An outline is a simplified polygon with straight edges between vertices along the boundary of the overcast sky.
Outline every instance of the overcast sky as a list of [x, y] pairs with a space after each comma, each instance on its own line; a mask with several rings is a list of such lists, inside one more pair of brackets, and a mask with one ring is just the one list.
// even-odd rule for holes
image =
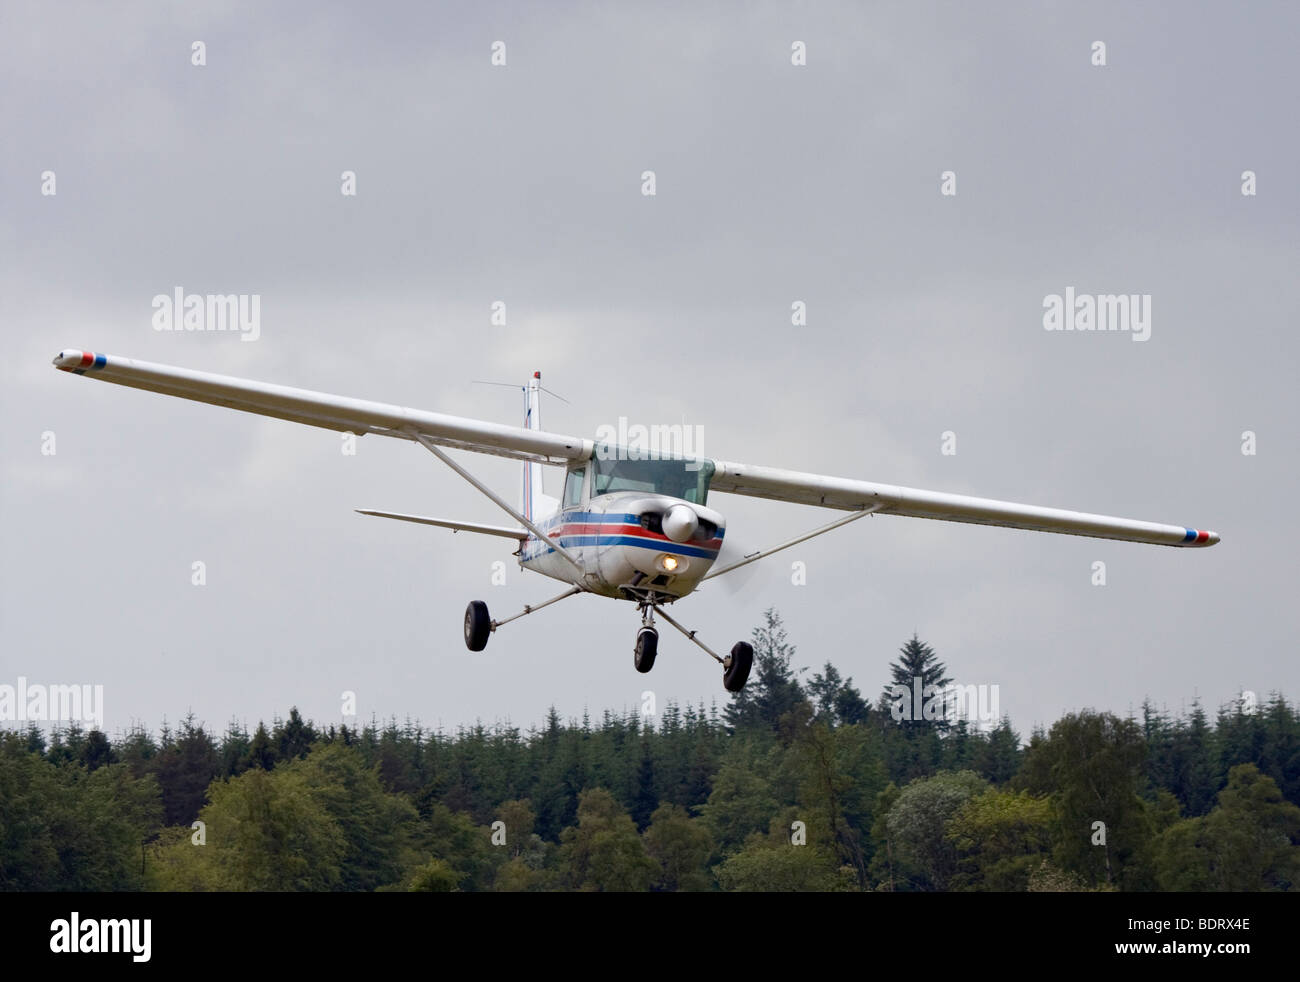
[[[992, 685], [1020, 732], [1085, 706], [1127, 714], [1147, 697], [1177, 713], [1198, 697], [1212, 710], [1241, 691], [1299, 693], [1294, 529], [1300, 135], [1294, 123], [1300, 10], [1291, 4], [527, 4], [5, 4], [0, 19], [0, 324], [4, 331], [0, 684], [103, 684], [107, 730], [194, 714], [214, 728], [301, 711], [321, 723], [341, 722], [341, 692], [356, 692], [358, 713], [444, 726], [623, 710], [643, 700], [726, 703], [719, 670], [667, 628], [652, 675], [633, 671], [634, 606], [584, 595], [507, 626], [475, 655], [461, 641], [465, 603], [482, 598], [502, 618], [563, 588], [515, 566], [505, 541], [356, 516], [362, 506], [500, 524], [509, 520], [420, 447], [368, 436], [346, 457], [338, 434], [78, 378], [50, 367], [56, 351], [71, 346], [490, 420], [522, 423], [520, 395], [471, 380], [524, 381], [534, 370], [569, 403], [544, 402], [544, 427], [584, 437], [619, 421], [700, 426], [707, 456], [1211, 529], [1224, 537], [1212, 550], [1185, 550], [883, 516], [861, 521], [765, 561], [738, 593], [713, 585], [672, 609], [716, 649], [745, 638], [774, 605], [810, 674], [829, 660], [874, 697], [902, 643], [916, 631], [962, 683]], [[153, 330], [151, 300], [176, 290], [261, 295], [260, 336]], [[1045, 332], [1043, 298], [1065, 292], [1151, 295], [1151, 335]], [[731, 537], [761, 547], [833, 518], [814, 509], [717, 494]], [[519, 465], [470, 456], [462, 459], [513, 501]], [[506, 586], [491, 585], [493, 560], [509, 561]], [[342, 172], [356, 172], [356, 196], [341, 194]], [[942, 172], [955, 172], [956, 195], [940, 194]], [[807, 303], [807, 324], [791, 324], [793, 302]], [[206, 564], [206, 586], [191, 585], [193, 562]]]

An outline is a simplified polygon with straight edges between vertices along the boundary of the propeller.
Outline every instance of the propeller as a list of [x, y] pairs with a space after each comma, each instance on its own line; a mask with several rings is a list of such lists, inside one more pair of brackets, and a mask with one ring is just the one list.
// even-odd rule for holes
[[[761, 551], [742, 537], [736, 536], [732, 527], [728, 526], [723, 541], [723, 545], [713, 565], [712, 570], [721, 570]], [[759, 560], [711, 579], [706, 578], [701, 585], [717, 585], [733, 596], [743, 592], [753, 580], [763, 560]]]

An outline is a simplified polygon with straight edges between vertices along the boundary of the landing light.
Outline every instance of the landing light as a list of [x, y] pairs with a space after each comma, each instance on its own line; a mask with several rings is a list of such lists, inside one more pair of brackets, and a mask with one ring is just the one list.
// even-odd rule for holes
[[669, 573], [676, 572], [682, 564], [677, 557], [665, 554], [659, 557], [657, 565], [664, 571]]

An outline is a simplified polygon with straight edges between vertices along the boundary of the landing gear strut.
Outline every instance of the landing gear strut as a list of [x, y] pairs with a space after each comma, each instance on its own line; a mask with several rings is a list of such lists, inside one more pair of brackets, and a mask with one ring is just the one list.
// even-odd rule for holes
[[657, 601], [654, 594], [648, 594], [637, 602], [642, 615], [642, 626], [638, 632], [634, 655], [634, 661], [638, 672], [648, 672], [652, 666], [657, 649], [658, 633], [654, 625], [654, 616], [656, 612], [667, 622], [704, 651], [724, 668], [724, 688], [732, 692], [739, 692], [744, 686], [752, 669], [753, 657], [753, 647], [745, 642], [737, 642], [726, 658], [721, 657], [696, 637], [696, 632], [685, 628], [669, 615]]
[[499, 621], [491, 619], [484, 601], [471, 601], [466, 609], [464, 625], [464, 635], [467, 648], [471, 651], [480, 651], [484, 649], [491, 634], [505, 624], [583, 591], [582, 587], [574, 586], [563, 593], [539, 604], [526, 606], [522, 612]]

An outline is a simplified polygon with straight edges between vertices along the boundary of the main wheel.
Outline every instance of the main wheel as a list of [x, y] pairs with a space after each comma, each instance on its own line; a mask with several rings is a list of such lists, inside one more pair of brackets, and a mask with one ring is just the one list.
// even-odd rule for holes
[[464, 635], [467, 648], [471, 651], [482, 651], [486, 645], [491, 632], [491, 621], [486, 603], [479, 601], [471, 601], [466, 608], [464, 624]]
[[724, 671], [724, 686], [728, 691], [737, 692], [742, 690], [749, 676], [753, 661], [753, 649], [751, 645], [745, 642], [737, 642], [732, 648], [728, 664]]
[[657, 652], [658, 632], [654, 627], [644, 626], [638, 632], [634, 649], [634, 664], [638, 672], [648, 673], [653, 667]]

